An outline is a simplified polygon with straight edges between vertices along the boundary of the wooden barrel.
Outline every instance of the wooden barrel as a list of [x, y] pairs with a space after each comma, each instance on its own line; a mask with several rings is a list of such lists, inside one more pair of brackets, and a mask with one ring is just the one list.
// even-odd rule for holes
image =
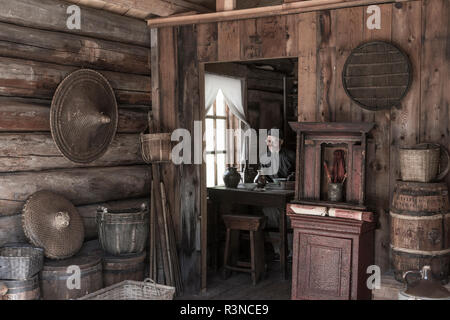
[[97, 211], [97, 221], [99, 238], [101, 246], [106, 253], [117, 256], [125, 254], [140, 253], [144, 251], [146, 243], [148, 239], [148, 212], [145, 206], [138, 209], [114, 210], [103, 209]]
[[5, 295], [0, 296], [0, 300], [39, 300], [40, 296], [40, 292], [39, 281], [38, 275], [36, 275], [30, 279], [24, 280], [0, 280], [8, 289]]
[[109, 286], [116, 283], [126, 280], [144, 281], [145, 259], [146, 253], [145, 251], [139, 254], [134, 254], [119, 256], [104, 256], [103, 261], [103, 283], [105, 287]]
[[46, 260], [41, 274], [41, 292], [44, 300], [65, 300], [78, 298], [103, 288], [102, 267], [101, 257], [93, 255], [78, 255], [71, 258], [62, 260]]
[[395, 188], [390, 212], [391, 222], [391, 258], [396, 279], [403, 282], [402, 273], [411, 270], [421, 270], [424, 265], [431, 265], [434, 276], [442, 280], [447, 280], [449, 272], [450, 254], [450, 220], [448, 190], [446, 183], [431, 183], [405, 182], [397, 181]]

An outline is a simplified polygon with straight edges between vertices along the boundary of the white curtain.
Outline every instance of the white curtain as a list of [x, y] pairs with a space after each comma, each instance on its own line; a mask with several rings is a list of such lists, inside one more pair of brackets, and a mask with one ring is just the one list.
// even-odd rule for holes
[[235, 78], [207, 73], [205, 75], [205, 102], [206, 114], [212, 106], [220, 89], [222, 91], [225, 101], [229, 108], [231, 112], [243, 122], [248, 125], [246, 118], [244, 107], [242, 87], [242, 80]]
[[[209, 73], [205, 73], [205, 108], [207, 113], [214, 103], [220, 89], [223, 93], [224, 99], [231, 112], [242, 122], [242, 128], [243, 132], [251, 127], [247, 121], [244, 106], [244, 105], [242, 80], [236, 78]], [[243, 135], [241, 138], [241, 163], [247, 159], [248, 149], [248, 139], [245, 139]]]

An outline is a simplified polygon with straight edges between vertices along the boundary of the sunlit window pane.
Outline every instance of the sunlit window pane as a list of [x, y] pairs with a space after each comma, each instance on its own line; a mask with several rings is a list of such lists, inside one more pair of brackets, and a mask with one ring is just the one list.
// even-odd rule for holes
[[214, 106], [212, 105], [209, 110], [207, 114], [207, 115], [212, 116], [214, 115]]
[[217, 150], [221, 150], [221, 151], [225, 150], [225, 136], [226, 120], [221, 119], [217, 119], [216, 121], [217, 131], [216, 129], [217, 139]]
[[206, 161], [207, 179], [207, 187], [211, 187], [215, 186], [214, 181], [214, 156], [215, 155], [210, 154], [206, 155]]
[[223, 175], [225, 171], [225, 154], [218, 154], [217, 157], [217, 165], [218, 181], [218, 185], [224, 185], [223, 179]]
[[205, 132], [206, 146], [206, 150], [209, 151], [214, 151], [214, 131], [213, 124], [214, 120], [212, 119], [205, 119]]
[[216, 115], [219, 116], [225, 116], [225, 107], [224, 98], [223, 94], [221, 90], [220, 89], [216, 98]]

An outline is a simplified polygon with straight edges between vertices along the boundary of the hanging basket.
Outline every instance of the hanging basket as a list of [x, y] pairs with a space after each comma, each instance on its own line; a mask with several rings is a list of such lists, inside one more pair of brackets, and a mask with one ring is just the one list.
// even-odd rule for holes
[[141, 151], [143, 159], [147, 163], [152, 163], [171, 162], [172, 143], [171, 138], [171, 133], [165, 133], [147, 134], [141, 133], [140, 138], [141, 147]]
[[[442, 146], [438, 144], [422, 143], [410, 148], [399, 148], [401, 179], [404, 181], [423, 182], [438, 181], [442, 180], [449, 171], [450, 161], [450, 157], [448, 151]], [[439, 173], [439, 167], [441, 154], [445, 154], [447, 158], [447, 164], [446, 168], [442, 168]]]

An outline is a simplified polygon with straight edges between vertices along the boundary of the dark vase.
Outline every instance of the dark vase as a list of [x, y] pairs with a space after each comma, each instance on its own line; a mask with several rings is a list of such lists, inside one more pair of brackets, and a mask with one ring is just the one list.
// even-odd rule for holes
[[266, 186], [267, 182], [267, 180], [265, 176], [262, 172], [262, 170], [258, 170], [258, 173], [256, 177], [255, 178], [254, 183], [256, 183], [258, 188], [264, 188]]
[[223, 176], [223, 179], [226, 187], [229, 188], [237, 188], [238, 185], [241, 179], [241, 176], [235, 167], [228, 167]]

